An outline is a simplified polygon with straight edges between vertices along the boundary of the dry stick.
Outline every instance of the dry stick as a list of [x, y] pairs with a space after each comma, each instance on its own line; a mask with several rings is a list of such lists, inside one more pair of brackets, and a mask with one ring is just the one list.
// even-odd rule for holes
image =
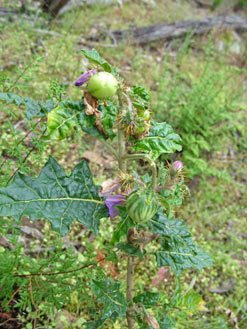
[[1, 322], [0, 327], [2, 327], [6, 324], [11, 321], [17, 321], [20, 319], [16, 318], [10, 318], [8, 319], [2, 323]]
[[4, 307], [8, 306], [15, 296], [23, 287], [19, 287], [14, 293], [9, 300], [4, 306]]
[[32, 289], [32, 276], [30, 276], [29, 279], [29, 285], [31, 300], [32, 305], [34, 308], [34, 303]]

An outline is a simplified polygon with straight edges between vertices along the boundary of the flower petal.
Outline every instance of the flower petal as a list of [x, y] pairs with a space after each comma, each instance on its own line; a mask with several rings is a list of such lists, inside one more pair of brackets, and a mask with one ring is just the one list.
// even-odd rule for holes
[[88, 81], [92, 75], [93, 75], [98, 72], [97, 71], [96, 69], [92, 69], [94, 70], [90, 70], [83, 74], [75, 81], [74, 85], [76, 86], [80, 86], [87, 82], [88, 82]]
[[114, 207], [117, 205], [122, 205], [126, 198], [126, 195], [121, 194], [117, 194], [115, 195], [110, 195], [106, 197], [105, 201], [104, 201], [108, 209], [110, 217], [112, 218], [116, 217], [119, 213], [117, 209]]

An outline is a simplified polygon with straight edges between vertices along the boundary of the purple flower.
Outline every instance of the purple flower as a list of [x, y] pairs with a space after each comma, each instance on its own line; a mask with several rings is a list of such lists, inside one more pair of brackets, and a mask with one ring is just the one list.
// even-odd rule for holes
[[93, 75], [97, 73], [97, 70], [95, 69], [91, 69], [93, 70], [90, 70], [83, 74], [75, 81], [74, 85], [78, 87], [79, 86], [83, 85], [84, 83], [88, 82], [88, 81], [91, 77]]
[[183, 167], [183, 163], [182, 162], [178, 160], [179, 161], [175, 161], [172, 166], [174, 170], [178, 172], [182, 171]]
[[126, 195], [122, 194], [118, 194], [114, 195], [108, 195], [104, 201], [108, 209], [110, 217], [112, 218], [116, 217], [119, 213], [115, 206], [120, 205], [122, 205], [126, 198]]

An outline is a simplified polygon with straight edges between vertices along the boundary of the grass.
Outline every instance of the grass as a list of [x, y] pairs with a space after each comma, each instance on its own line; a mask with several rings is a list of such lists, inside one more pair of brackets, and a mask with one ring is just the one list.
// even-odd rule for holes
[[[214, 102], [214, 108], [210, 107], [210, 115], [221, 109], [225, 111], [230, 103], [234, 104], [227, 113], [227, 120], [218, 122], [209, 129], [214, 129], [214, 137], [205, 137], [210, 149], [203, 153], [203, 159], [209, 167], [228, 175], [224, 180], [220, 175], [206, 176], [201, 170], [194, 179], [188, 181], [193, 193], [177, 216], [188, 224], [197, 243], [214, 257], [215, 265], [199, 273], [185, 271], [182, 277], [184, 289], [197, 274], [196, 288], [206, 302], [204, 311], [185, 317], [178, 316], [177, 329], [219, 328], [247, 328], [246, 312], [247, 304], [246, 275], [246, 233], [247, 229], [246, 216], [246, 183], [247, 155], [245, 114], [246, 102], [246, 90], [241, 90], [241, 97], [236, 97], [236, 86], [246, 86], [246, 68], [239, 69], [234, 63], [232, 54], [217, 53], [213, 58], [207, 80], [213, 91], [212, 76], [216, 85], [219, 77], [223, 79], [224, 92]], [[152, 6], [148, 1], [126, 1], [121, 10], [117, 4], [109, 7], [101, 6], [88, 7], [68, 13], [60, 17], [45, 28], [61, 34], [61, 36], [50, 36], [41, 34], [33, 29], [44, 27], [43, 17], [32, 26], [26, 22], [14, 21], [4, 25], [3, 31], [0, 35], [2, 52], [0, 58], [0, 67], [9, 64], [0, 74], [3, 91], [11, 87], [11, 91], [40, 100], [46, 100], [50, 84], [54, 79], [58, 79], [74, 99], [80, 96], [81, 91], [73, 87], [73, 82], [87, 68], [79, 49], [91, 46], [88, 36], [95, 28], [101, 31], [147, 25], [167, 21], [205, 17], [210, 12], [192, 6], [186, 1], [156, 0], [156, 6]], [[162, 42], [137, 48], [123, 42], [116, 48], [101, 47], [101, 41], [97, 48], [101, 54], [119, 67], [123, 75], [129, 83], [137, 83], [148, 88], [151, 93], [152, 107], [158, 118], [167, 119], [186, 139], [188, 132], [183, 129], [180, 114], [181, 107], [176, 106], [181, 90], [189, 93], [190, 97], [184, 97], [183, 101], [189, 110], [200, 101], [204, 86], [201, 79], [208, 56], [207, 52], [209, 41], [207, 37], [172, 42], [172, 52], [167, 51]], [[79, 144], [80, 139], [76, 138], [46, 145], [40, 144], [30, 155], [27, 162], [23, 164], [24, 157], [32, 147], [32, 134], [24, 142], [20, 142], [31, 124], [23, 125], [24, 113], [21, 109], [1, 105], [0, 121], [1, 125], [1, 141], [0, 152], [2, 161], [6, 161], [1, 169], [1, 186], [5, 185], [15, 169], [20, 167], [22, 171], [33, 174], [39, 171], [50, 153], [63, 165], [69, 169], [82, 158], [87, 142], [94, 143], [88, 139], [83, 145]], [[210, 291], [223, 285], [230, 279], [234, 279], [234, 285], [229, 287], [228, 291], [216, 294]], [[107, 173], [101, 170], [97, 164], [92, 164], [93, 171], [99, 175], [95, 179], [100, 182]], [[184, 87], [186, 80], [200, 86], [192, 92], [190, 87]], [[33, 129], [33, 134], [38, 135], [42, 129], [42, 123]], [[142, 280], [140, 271], [135, 280], [141, 285]], [[153, 275], [156, 269], [148, 262], [144, 265], [151, 268]], [[166, 282], [162, 288], [169, 291]], [[73, 313], [73, 307], [69, 304], [68, 309]], [[111, 328], [121, 328], [120, 323]], [[102, 242], [109, 232], [102, 235]], [[71, 238], [76, 239], [71, 231]], [[190, 170], [189, 162], [186, 169]]]

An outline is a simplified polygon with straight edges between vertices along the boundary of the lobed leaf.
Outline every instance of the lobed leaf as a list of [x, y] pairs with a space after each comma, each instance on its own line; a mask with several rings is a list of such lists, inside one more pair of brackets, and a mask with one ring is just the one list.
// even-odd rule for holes
[[194, 246], [194, 250], [185, 247], [178, 244], [170, 243], [164, 240], [159, 251], [155, 252], [156, 259], [158, 267], [167, 266], [171, 266], [171, 268], [175, 273], [176, 275], [180, 275], [181, 271], [186, 268], [194, 268], [200, 270], [207, 266], [211, 266], [213, 262], [210, 256], [196, 246]]
[[17, 106], [25, 106], [26, 108], [26, 115], [28, 119], [31, 119], [35, 117], [43, 117], [47, 115], [47, 113], [51, 111], [55, 106], [55, 105], [52, 101], [48, 101], [44, 103], [35, 101], [31, 98], [25, 97], [21, 97], [17, 95], [8, 92], [6, 93], [0, 93], [0, 100], [5, 101], [7, 105], [8, 104], [13, 104]]
[[0, 189], [0, 216], [12, 216], [16, 221], [20, 221], [23, 216], [28, 216], [33, 220], [40, 218], [45, 218], [49, 220], [54, 230], [63, 235], [67, 233], [74, 219], [85, 225], [89, 229], [98, 234], [100, 219], [104, 217], [108, 217], [108, 213], [103, 201], [98, 195], [99, 187], [94, 185], [92, 175], [86, 161], [83, 161], [76, 165], [71, 175], [68, 177], [63, 169], [51, 156], [48, 161], [37, 178], [32, 178], [20, 173], [16, 174], [11, 185]]
[[114, 313], [118, 313], [118, 317], [124, 317], [126, 316], [126, 312], [127, 306], [124, 295], [119, 291], [120, 287], [120, 282], [116, 281], [112, 282], [110, 279], [100, 280], [102, 281], [97, 281], [93, 279], [91, 283], [92, 290], [95, 295], [96, 296], [98, 301], [104, 303], [104, 307], [102, 311], [102, 318], [104, 319], [111, 318]]
[[154, 216], [154, 218], [149, 221], [148, 224], [152, 232], [157, 234], [161, 234], [161, 245], [159, 250], [154, 253], [156, 257], [157, 264], [159, 267], [166, 266], [171, 266], [172, 269], [178, 276], [184, 268], [195, 268], [200, 270], [205, 267], [212, 265], [213, 261], [211, 257], [206, 253], [204, 252], [193, 243], [191, 235], [183, 221], [175, 220], [170, 220], [163, 214], [160, 212]]
[[181, 151], [182, 148], [180, 144], [181, 140], [180, 136], [173, 131], [172, 127], [168, 124], [164, 122], [162, 123], [158, 123], [152, 120], [151, 124], [151, 128], [148, 136], [138, 140], [133, 144], [135, 152], [142, 152], [149, 153], [150, 157], [155, 161], [161, 154], [168, 153], [173, 153], [176, 151]]

